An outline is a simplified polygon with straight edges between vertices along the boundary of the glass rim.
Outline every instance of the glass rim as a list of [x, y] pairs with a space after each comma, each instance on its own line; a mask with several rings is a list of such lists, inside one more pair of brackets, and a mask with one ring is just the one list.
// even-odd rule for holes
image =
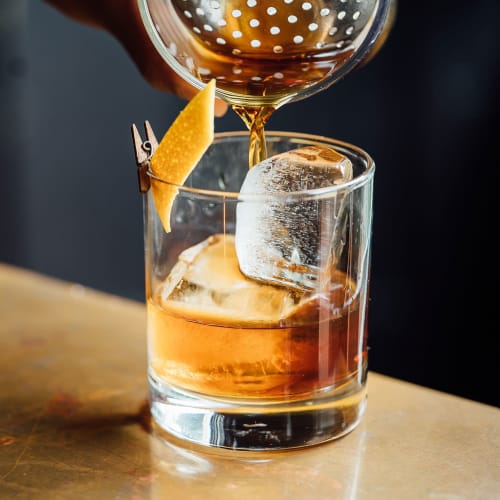
[[[361, 148], [350, 143], [325, 136], [298, 132], [274, 131], [266, 131], [266, 142], [272, 142], [273, 138], [281, 138], [294, 139], [316, 143], [320, 143], [324, 145], [337, 146], [350, 151], [362, 158], [366, 163], [366, 167], [360, 174], [349, 181], [344, 183], [318, 188], [286, 192], [252, 193], [241, 194], [240, 192], [207, 189], [176, 184], [156, 176], [149, 168], [146, 173], [151, 179], [176, 189], [178, 194], [183, 193], [194, 195], [199, 198], [214, 199], [223, 199], [227, 201], [232, 199], [239, 201], [253, 201], [284, 198], [288, 201], [292, 198], [322, 199], [330, 197], [338, 192], [353, 191], [363, 186], [373, 178], [375, 170], [375, 163], [371, 156]], [[242, 138], [248, 139], [249, 135], [248, 131], [215, 132], [213, 144], [227, 139]]]

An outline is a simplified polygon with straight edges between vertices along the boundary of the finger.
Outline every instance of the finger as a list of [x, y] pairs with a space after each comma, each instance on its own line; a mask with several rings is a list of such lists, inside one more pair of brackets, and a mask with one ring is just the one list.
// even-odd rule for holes
[[[157, 89], [174, 94], [183, 99], [190, 100], [199, 91], [183, 79], [168, 65], [158, 52], [151, 41], [145, 29], [139, 14], [137, 6], [134, 2], [132, 15], [128, 19], [127, 24], [116, 23], [111, 30], [115, 37], [120, 41], [127, 51], [144, 78]], [[215, 116], [220, 117], [227, 113], [228, 105], [220, 99], [216, 99], [215, 103], [214, 112]]]
[[[155, 55], [150, 57], [149, 63], [145, 68], [144, 59], [142, 59], [143, 63], [139, 64], [139, 68], [145, 77], [157, 88], [161, 90], [171, 92], [186, 100], [190, 100], [200, 91], [181, 77], [173, 70], [168, 65], [152, 46], [150, 48], [155, 51]], [[214, 113], [216, 117], [221, 117], [225, 115], [228, 109], [228, 104], [221, 99], [216, 98], [214, 105]]]
[[215, 102], [214, 113], [216, 117], [221, 117], [225, 115], [228, 109], [228, 107], [227, 103], [219, 99], [216, 99]]

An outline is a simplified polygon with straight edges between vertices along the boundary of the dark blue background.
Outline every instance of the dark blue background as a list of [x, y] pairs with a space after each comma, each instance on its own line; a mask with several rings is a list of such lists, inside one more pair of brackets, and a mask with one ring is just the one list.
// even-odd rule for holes
[[[369, 64], [321, 94], [283, 108], [271, 119], [268, 128], [315, 133], [350, 141], [369, 151], [377, 162], [370, 321], [370, 369], [491, 404], [500, 405], [496, 315], [497, 281], [496, 214], [498, 157], [497, 128], [500, 84], [498, 3], [493, 0], [458, 1], [444, 0], [437, 2], [401, 1], [395, 28], [382, 52]], [[130, 123], [149, 119], [161, 136], [185, 103], [176, 97], [160, 93], [144, 81], [119, 44], [107, 34], [72, 22], [40, 1], [1, 0], [0, 17], [0, 260], [143, 301], [142, 209], [129, 134]], [[231, 113], [216, 122], [217, 131], [244, 129], [239, 119]]]

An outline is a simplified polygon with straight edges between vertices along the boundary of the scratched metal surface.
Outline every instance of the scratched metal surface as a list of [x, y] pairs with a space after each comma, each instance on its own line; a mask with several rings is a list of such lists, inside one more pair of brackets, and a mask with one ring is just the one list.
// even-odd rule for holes
[[0, 267], [0, 445], [0, 496], [18, 495], [23, 498], [85, 496], [102, 491], [115, 495], [129, 495], [142, 488], [149, 469], [148, 435], [141, 426], [141, 408], [145, 400], [145, 370], [144, 313], [139, 305], [90, 292], [80, 286], [56, 282], [33, 274], [13, 271]]
[[349, 435], [335, 442], [300, 452], [272, 454], [219, 453], [186, 446], [161, 434], [151, 426], [146, 404], [145, 312], [141, 305], [0, 264], [0, 498], [43, 499], [248, 499], [424, 499], [500, 499], [500, 410], [370, 373], [368, 411], [359, 427]]

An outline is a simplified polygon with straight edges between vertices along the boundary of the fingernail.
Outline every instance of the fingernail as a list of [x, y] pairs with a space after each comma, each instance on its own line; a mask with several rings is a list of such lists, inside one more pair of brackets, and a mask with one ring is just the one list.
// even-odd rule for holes
[[228, 107], [228, 105], [223, 101], [219, 99], [216, 99], [214, 105], [214, 113], [216, 117], [220, 117], [224, 116], [227, 111]]

